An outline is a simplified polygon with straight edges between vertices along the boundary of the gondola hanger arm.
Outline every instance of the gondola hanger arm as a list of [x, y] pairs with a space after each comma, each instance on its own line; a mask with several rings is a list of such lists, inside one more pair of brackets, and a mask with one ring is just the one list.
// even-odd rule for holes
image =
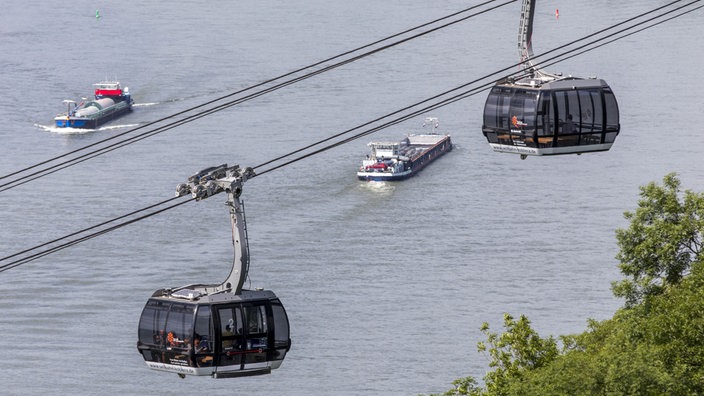
[[228, 196], [226, 203], [229, 209], [232, 226], [234, 256], [232, 268], [230, 273], [223, 283], [208, 292], [216, 292], [230, 290], [235, 294], [240, 294], [248, 272], [249, 264], [249, 253], [243, 202], [239, 198], [242, 192], [242, 184], [256, 175], [252, 168], [242, 168], [238, 165], [228, 167], [226, 163], [219, 166], [207, 168], [189, 177], [188, 182], [179, 184], [176, 189], [176, 196], [178, 197], [190, 194], [194, 198], [199, 201], [221, 192], [226, 192]]

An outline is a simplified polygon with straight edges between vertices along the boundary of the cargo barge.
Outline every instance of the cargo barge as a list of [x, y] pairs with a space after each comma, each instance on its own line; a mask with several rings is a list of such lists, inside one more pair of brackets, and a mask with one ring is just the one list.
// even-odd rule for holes
[[63, 100], [67, 107], [67, 112], [58, 115], [54, 118], [56, 127], [67, 128], [81, 128], [94, 129], [108, 121], [118, 117], [132, 110], [133, 101], [127, 87], [122, 89], [119, 82], [115, 81], [106, 81], [98, 83], [92, 85], [95, 87], [94, 94], [95, 100], [85, 101], [78, 103], [72, 100]]
[[441, 135], [436, 132], [438, 125], [437, 118], [427, 118], [423, 126], [432, 126], [432, 132], [424, 134], [408, 134], [401, 142], [376, 141], [368, 143], [371, 152], [363, 162], [357, 173], [358, 180], [377, 181], [393, 181], [405, 179], [415, 174], [439, 157], [452, 150], [452, 144], [450, 135]]

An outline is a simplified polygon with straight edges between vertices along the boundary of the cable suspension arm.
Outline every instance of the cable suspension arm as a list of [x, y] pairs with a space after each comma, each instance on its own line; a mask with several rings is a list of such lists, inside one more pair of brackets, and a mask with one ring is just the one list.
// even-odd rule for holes
[[225, 164], [205, 169], [190, 177], [187, 182], [177, 185], [176, 197], [192, 194], [193, 199], [199, 201], [221, 192], [226, 192], [228, 197], [226, 203], [229, 209], [231, 220], [233, 236], [233, 244], [235, 256], [230, 274], [220, 285], [203, 287], [205, 293], [210, 293], [230, 290], [235, 294], [240, 294], [248, 272], [249, 264], [249, 250], [246, 230], [243, 204], [240, 198], [243, 183], [255, 175], [251, 168], [241, 169], [238, 164], [230, 167]]

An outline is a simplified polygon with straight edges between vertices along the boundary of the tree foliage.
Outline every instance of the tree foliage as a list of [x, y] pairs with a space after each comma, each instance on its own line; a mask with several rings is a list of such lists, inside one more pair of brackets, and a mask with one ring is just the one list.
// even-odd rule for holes
[[571, 395], [607, 394], [612, 395], [685, 395], [704, 394], [704, 299], [704, 268], [700, 262], [694, 262], [690, 274], [678, 284], [659, 295], [651, 297], [648, 303], [618, 310], [612, 319], [601, 321], [590, 321], [586, 332], [572, 337], [572, 341], [554, 361], [543, 369], [532, 371], [521, 383], [514, 387], [514, 394]]
[[473, 396], [492, 395], [512, 395], [511, 387], [520, 382], [525, 374], [549, 364], [559, 353], [556, 340], [551, 337], [543, 339], [533, 330], [527, 317], [521, 315], [517, 321], [507, 312], [504, 316], [504, 333], [490, 332], [489, 324], [485, 322], [480, 329], [487, 337], [487, 341], [478, 343], [478, 351], [488, 353], [490, 359], [489, 366], [494, 369], [484, 377], [486, 389], [480, 388], [472, 377], [461, 378], [453, 382], [454, 388], [443, 394], [445, 396], [469, 395]]
[[612, 290], [616, 296], [625, 298], [627, 306], [632, 306], [641, 302], [648, 297], [662, 293], [665, 289], [680, 282], [688, 272], [693, 261], [702, 260], [702, 238], [704, 231], [704, 194], [692, 192], [688, 190], [681, 194], [679, 180], [674, 173], [664, 176], [662, 186], [652, 183], [641, 188], [637, 211], [624, 213], [624, 217], [630, 221], [630, 226], [626, 229], [617, 229], [616, 235], [620, 251], [616, 257], [620, 262], [619, 267], [622, 273], [629, 278], [613, 283]]
[[485, 380], [487, 391], [493, 395], [507, 395], [507, 388], [510, 383], [521, 380], [525, 372], [543, 367], [557, 356], [558, 350], [556, 341], [551, 337], [543, 339], [531, 328], [530, 323], [526, 316], [521, 315], [517, 321], [510, 314], [504, 314], [504, 332], [500, 334], [490, 331], [488, 323], [483, 324], [481, 330], [487, 337], [487, 343], [480, 342], [477, 349], [481, 352], [488, 352], [490, 359], [489, 366], [494, 369], [486, 375]]
[[489, 325], [484, 323], [481, 329], [488, 339], [478, 344], [479, 351], [488, 352], [490, 371], [484, 376], [484, 386], [479, 386], [474, 378], [468, 377], [455, 380], [453, 389], [444, 396], [581, 395], [685, 395], [704, 394], [704, 254], [701, 249], [704, 226], [704, 195], [680, 190], [680, 183], [675, 174], [668, 174], [663, 180], [662, 186], [651, 183], [641, 189], [641, 196], [636, 211], [623, 214], [631, 223], [627, 229], [617, 230], [619, 267], [627, 279], [612, 285], [615, 296], [625, 297], [626, 303], [611, 319], [601, 321], [589, 320], [587, 330], [580, 334], [559, 337], [562, 347], [551, 337], [542, 339], [532, 328], [524, 315], [517, 320], [507, 313], [504, 317], [504, 332], [500, 334], [489, 331]]
[[693, 262], [689, 275], [676, 285], [656, 296], [651, 297], [648, 304], [641, 304], [618, 310], [611, 319], [600, 321], [590, 320], [586, 331], [580, 334], [560, 337], [562, 346], [559, 350], [553, 337], [540, 338], [523, 315], [517, 322], [509, 315], [505, 316], [503, 334], [491, 333], [485, 323], [482, 328], [488, 340], [478, 345], [478, 350], [488, 352], [491, 370], [484, 376], [484, 386], [479, 386], [472, 376], [454, 381], [455, 386], [443, 396], [474, 396], [565, 395], [583, 396], [596, 395], [704, 395], [704, 262]]

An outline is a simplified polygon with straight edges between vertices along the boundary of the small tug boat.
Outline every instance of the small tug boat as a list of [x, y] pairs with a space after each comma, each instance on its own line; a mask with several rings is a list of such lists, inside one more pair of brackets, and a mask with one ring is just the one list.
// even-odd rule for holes
[[430, 163], [452, 149], [451, 135], [442, 135], [437, 133], [438, 122], [437, 118], [427, 117], [423, 126], [432, 125], [432, 132], [425, 134], [411, 134], [399, 142], [392, 142], [378, 141], [367, 143], [372, 151], [363, 162], [357, 174], [358, 180], [377, 181], [384, 181], [403, 180], [413, 175]]
[[105, 81], [98, 83], [92, 85], [95, 87], [94, 95], [96, 100], [87, 101], [85, 100], [78, 104], [72, 100], [64, 100], [63, 103], [67, 104], [67, 113], [57, 115], [54, 119], [56, 127], [86, 128], [90, 129], [94, 129], [106, 122], [115, 118], [132, 110], [133, 99], [131, 97], [128, 87], [122, 89], [119, 82], [115, 81]]

